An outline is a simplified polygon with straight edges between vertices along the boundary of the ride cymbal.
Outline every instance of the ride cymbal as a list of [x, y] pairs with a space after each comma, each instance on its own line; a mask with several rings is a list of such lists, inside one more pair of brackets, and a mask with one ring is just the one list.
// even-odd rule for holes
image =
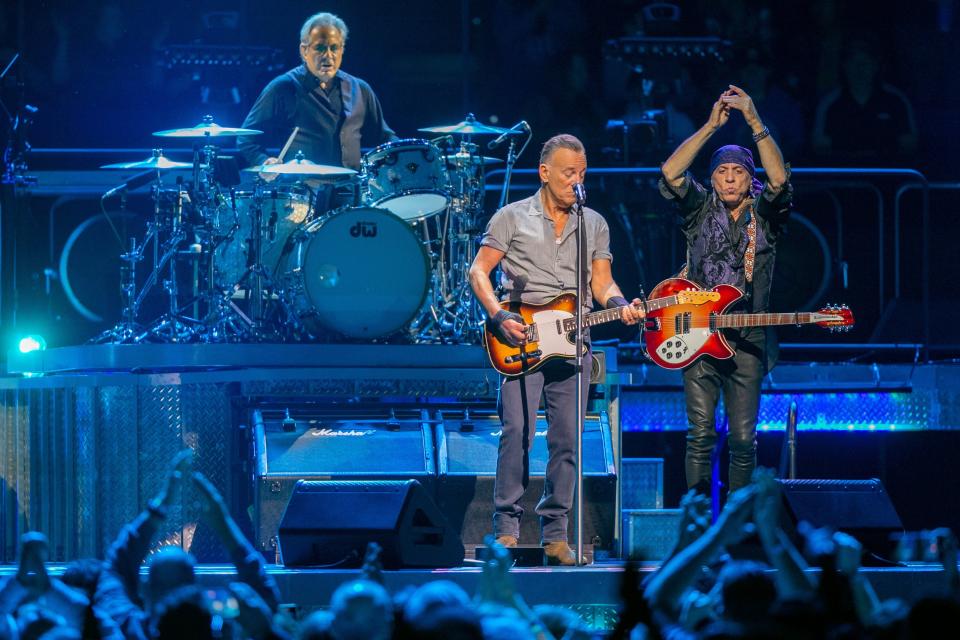
[[424, 132], [447, 134], [480, 135], [499, 135], [508, 131], [508, 129], [486, 125], [478, 122], [473, 114], [468, 114], [465, 120], [454, 125], [443, 125], [421, 128], [417, 130]]
[[100, 166], [101, 169], [154, 169], [158, 170], [191, 168], [193, 163], [188, 163], [170, 160], [161, 155], [155, 155], [145, 160], [129, 162], [115, 163]]
[[249, 136], [262, 134], [263, 132], [259, 130], [233, 127], [224, 127], [212, 122], [206, 122], [206, 121], [193, 127], [167, 130], [155, 132], [151, 135], [159, 137], [184, 138], [224, 137], [233, 136]]

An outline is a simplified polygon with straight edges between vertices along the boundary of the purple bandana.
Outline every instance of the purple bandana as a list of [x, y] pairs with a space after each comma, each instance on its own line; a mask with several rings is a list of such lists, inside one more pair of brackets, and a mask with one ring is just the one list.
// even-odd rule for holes
[[713, 154], [710, 161], [710, 176], [720, 164], [733, 163], [743, 166], [749, 172], [752, 177], [756, 175], [755, 166], [752, 154], [750, 150], [737, 145], [726, 145], [717, 149]]

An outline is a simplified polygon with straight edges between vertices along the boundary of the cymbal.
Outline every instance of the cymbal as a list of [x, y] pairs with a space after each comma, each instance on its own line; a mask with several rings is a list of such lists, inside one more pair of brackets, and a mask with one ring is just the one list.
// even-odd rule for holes
[[267, 165], [260, 165], [246, 168], [242, 171], [275, 175], [287, 175], [308, 176], [324, 178], [341, 178], [356, 175], [357, 171], [344, 167], [316, 164], [306, 159], [298, 158], [286, 162]]
[[154, 155], [146, 160], [130, 162], [116, 163], [103, 165], [99, 168], [106, 169], [156, 169], [158, 170], [192, 168], [193, 164], [189, 163], [174, 161], [168, 159], [161, 155]]
[[422, 128], [417, 130], [424, 132], [454, 134], [487, 134], [498, 135], [507, 132], [508, 129], [486, 125], [478, 122], [473, 114], [468, 114], [465, 120], [455, 125], [445, 125]]
[[465, 153], [461, 151], [455, 154], [445, 156], [446, 162], [449, 164], [461, 166], [474, 165], [487, 165], [502, 162], [502, 160], [498, 158]]
[[152, 135], [159, 137], [186, 138], [216, 137], [243, 136], [258, 135], [264, 133], [260, 130], [231, 127], [224, 127], [212, 122], [206, 122], [206, 121], [193, 127], [160, 131], [154, 132]]

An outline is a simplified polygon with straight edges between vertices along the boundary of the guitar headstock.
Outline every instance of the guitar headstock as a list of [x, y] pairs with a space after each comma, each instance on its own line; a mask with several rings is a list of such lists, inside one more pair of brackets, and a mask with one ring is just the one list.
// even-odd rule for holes
[[853, 312], [847, 305], [828, 305], [817, 312], [817, 317], [816, 324], [832, 331], [849, 331], [855, 323]]
[[678, 304], [690, 304], [699, 305], [708, 302], [716, 302], [720, 300], [720, 295], [717, 291], [697, 290], [690, 289], [676, 293]]

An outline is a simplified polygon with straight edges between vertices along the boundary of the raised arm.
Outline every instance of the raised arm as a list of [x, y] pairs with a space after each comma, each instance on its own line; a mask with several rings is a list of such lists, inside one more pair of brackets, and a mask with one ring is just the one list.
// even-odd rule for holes
[[698, 130], [683, 142], [677, 148], [663, 164], [661, 170], [666, 181], [670, 186], [676, 188], [680, 186], [685, 173], [712, 135], [729, 120], [730, 106], [723, 101], [724, 92], [713, 105], [708, 121]]
[[761, 164], [766, 172], [767, 182], [775, 192], [780, 190], [787, 180], [787, 173], [781, 152], [777, 144], [763, 123], [750, 96], [740, 88], [734, 85], [729, 85], [729, 89], [721, 96], [720, 100], [729, 107], [741, 111], [747, 124], [751, 129], [757, 144]]

